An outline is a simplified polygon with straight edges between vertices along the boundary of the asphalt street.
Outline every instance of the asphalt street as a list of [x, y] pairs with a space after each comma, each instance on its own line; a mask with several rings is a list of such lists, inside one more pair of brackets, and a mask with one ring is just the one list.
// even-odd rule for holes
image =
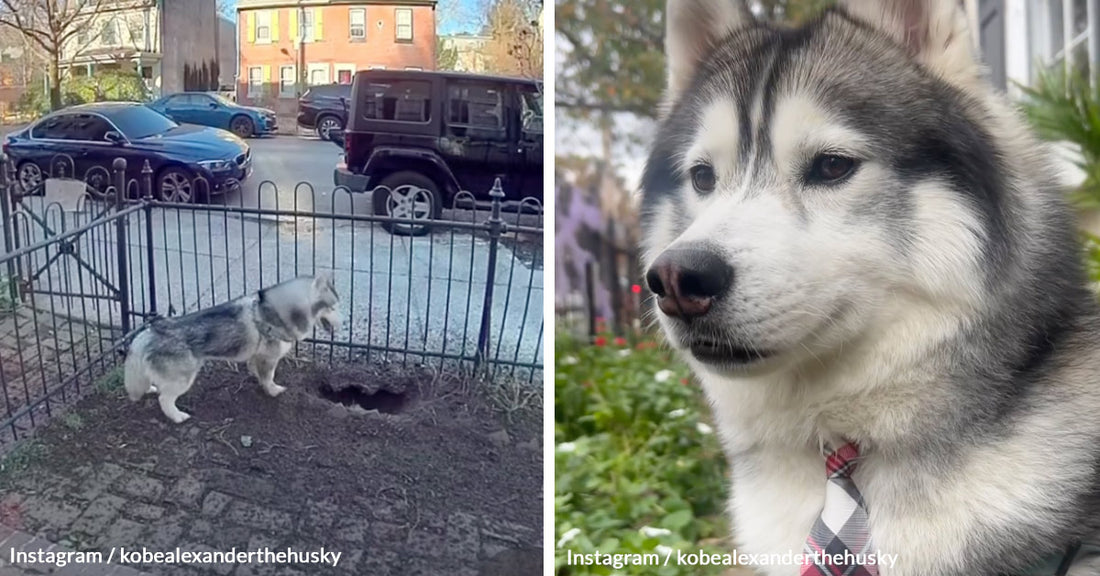
[[[153, 310], [150, 278], [155, 279], [156, 312], [181, 314], [224, 301], [296, 275], [332, 269], [347, 319], [335, 339], [374, 347], [462, 355], [472, 355], [482, 319], [486, 289], [492, 283], [491, 348], [494, 356], [507, 360], [542, 363], [543, 298], [544, 282], [540, 239], [507, 237], [501, 241], [495, 273], [489, 274], [489, 240], [485, 235], [441, 227], [421, 238], [391, 236], [378, 225], [330, 218], [327, 214], [371, 214], [369, 197], [333, 192], [332, 171], [340, 152], [334, 144], [301, 137], [280, 136], [251, 140], [255, 172], [238, 193], [215, 202], [212, 210], [156, 210], [151, 214], [153, 275], [149, 270], [145, 215], [137, 214], [127, 223], [129, 284], [135, 310]], [[35, 308], [112, 324], [120, 322], [119, 305], [104, 298], [118, 285], [117, 232], [113, 224], [94, 228], [74, 242], [74, 250], [60, 255], [55, 247], [23, 260], [25, 270], [42, 271], [34, 284], [36, 289], [75, 294], [98, 294], [102, 298], [80, 298], [72, 296], [36, 297]], [[86, 204], [78, 211], [62, 213], [58, 206], [48, 209], [32, 201], [29, 209], [55, 231], [83, 224], [101, 208], [96, 203]], [[301, 214], [276, 219], [219, 211], [221, 205], [286, 209]], [[47, 232], [29, 214], [19, 217], [21, 244], [42, 239]], [[484, 220], [485, 213], [446, 212], [466, 222]]]

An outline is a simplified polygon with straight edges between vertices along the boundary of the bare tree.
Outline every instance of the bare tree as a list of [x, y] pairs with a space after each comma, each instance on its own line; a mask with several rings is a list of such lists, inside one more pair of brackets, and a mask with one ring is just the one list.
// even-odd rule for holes
[[543, 64], [542, 30], [538, 19], [542, 4], [536, 0], [495, 0], [489, 8], [487, 23], [487, 28], [491, 38], [486, 47], [491, 66], [498, 73], [534, 78], [542, 78]]
[[61, 62], [67, 48], [71, 48], [80, 32], [93, 23], [97, 16], [107, 8], [118, 8], [121, 0], [0, 0], [0, 25], [16, 30], [43, 50], [47, 58], [51, 109], [58, 109], [61, 105]]

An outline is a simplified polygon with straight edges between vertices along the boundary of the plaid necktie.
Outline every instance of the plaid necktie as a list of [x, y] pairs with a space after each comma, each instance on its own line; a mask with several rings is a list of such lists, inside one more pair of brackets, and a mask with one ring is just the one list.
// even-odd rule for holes
[[858, 447], [853, 443], [847, 443], [826, 456], [827, 481], [824, 505], [821, 514], [812, 528], [804, 549], [805, 556], [800, 576], [879, 576], [878, 564], [858, 565], [857, 558], [864, 561], [872, 553], [868, 523], [867, 510], [862, 496], [851, 479], [859, 454]]

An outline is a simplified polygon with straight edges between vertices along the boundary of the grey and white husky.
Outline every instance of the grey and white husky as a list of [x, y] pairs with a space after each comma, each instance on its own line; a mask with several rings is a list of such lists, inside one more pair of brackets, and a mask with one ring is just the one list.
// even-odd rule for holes
[[[870, 535], [876, 548], [897, 556], [897, 565], [880, 567], [882, 576], [1015, 575], [1081, 541], [1100, 541], [1100, 311], [1083, 272], [1073, 219], [1051, 159], [1007, 98], [994, 90], [976, 56], [964, 13], [955, 0], [843, 1], [804, 26], [790, 29], [756, 21], [745, 4], [731, 0], [668, 0], [668, 96], [642, 179], [643, 257], [659, 324], [672, 346], [683, 353], [706, 391], [732, 468], [730, 510], [738, 553], [800, 553], [825, 498], [822, 444], [858, 443], [862, 456], [854, 477], [868, 506]], [[1100, 575], [1100, 559], [1081, 552], [1069, 574]], [[761, 574], [797, 574], [797, 566], [766, 566]]]
[[331, 274], [299, 277], [235, 300], [179, 317], [156, 320], [134, 338], [125, 366], [125, 387], [131, 399], [137, 401], [150, 391], [158, 392], [160, 408], [171, 421], [181, 424], [191, 416], [176, 407], [176, 400], [190, 389], [205, 360], [247, 361], [250, 370], [268, 395], [276, 397], [286, 389], [274, 382], [274, 373], [279, 360], [299, 341], [311, 333], [316, 323], [332, 334], [339, 326], [338, 297]]

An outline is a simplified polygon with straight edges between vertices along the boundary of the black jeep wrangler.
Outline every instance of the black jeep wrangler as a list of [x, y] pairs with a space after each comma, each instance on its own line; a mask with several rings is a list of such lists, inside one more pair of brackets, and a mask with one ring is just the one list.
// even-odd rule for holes
[[[331, 138], [345, 149], [344, 159], [334, 170], [334, 183], [359, 193], [378, 188], [373, 197], [374, 214], [410, 219], [439, 218], [444, 207], [450, 207], [459, 191], [470, 192], [478, 203], [491, 200], [490, 191], [496, 178], [500, 177], [507, 202], [533, 197], [542, 200], [543, 180], [543, 111], [541, 84], [531, 80], [440, 72], [371, 70], [358, 72], [354, 77], [346, 129], [332, 131]], [[403, 234], [424, 234], [430, 228], [426, 225], [385, 225], [389, 232]]]

